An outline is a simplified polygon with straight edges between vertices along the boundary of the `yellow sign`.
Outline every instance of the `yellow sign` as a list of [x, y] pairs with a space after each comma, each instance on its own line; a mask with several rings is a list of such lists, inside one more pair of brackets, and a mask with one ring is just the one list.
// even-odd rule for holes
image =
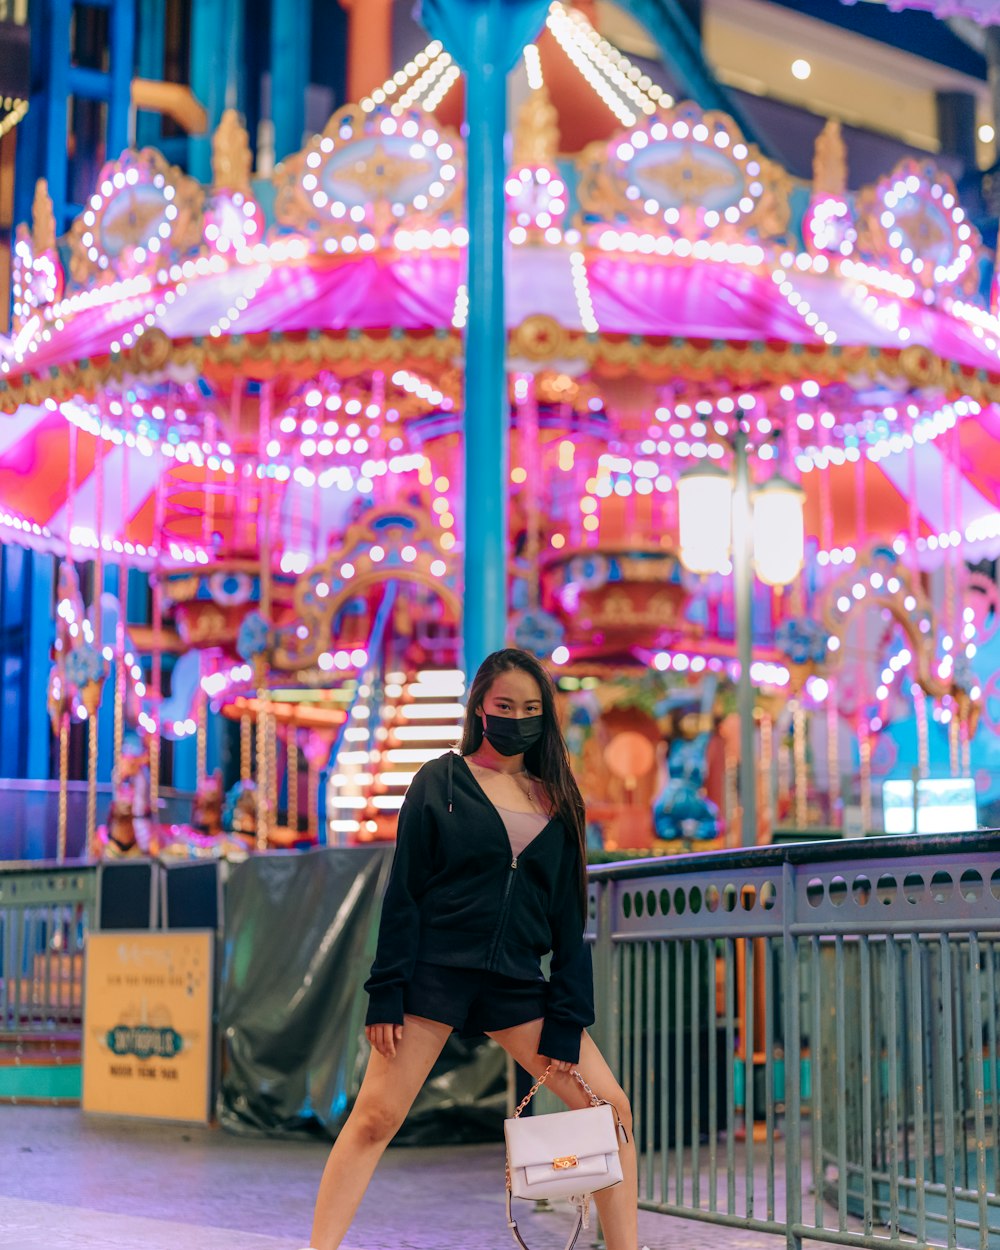
[[131, 932], [89, 933], [86, 945], [82, 1106], [84, 1111], [205, 1123], [210, 1117], [212, 1010], [214, 933], [205, 931]]

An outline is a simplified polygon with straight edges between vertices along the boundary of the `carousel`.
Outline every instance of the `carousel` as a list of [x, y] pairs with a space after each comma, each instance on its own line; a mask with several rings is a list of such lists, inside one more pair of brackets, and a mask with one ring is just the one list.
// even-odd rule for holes
[[[544, 657], [556, 678], [596, 846], [668, 849], [740, 839], [734, 687], [738, 672], [732, 527], [752, 525], [757, 841], [780, 825], [838, 827], [849, 807], [872, 829], [875, 782], [884, 776], [975, 776], [985, 805], [1000, 719], [991, 653], [998, 594], [988, 564], [1000, 551], [1000, 332], [991, 262], [948, 177], [930, 162], [904, 161], [875, 185], [848, 192], [844, 145], [833, 122], [817, 140], [813, 182], [798, 182], [746, 141], [731, 118], [670, 99], [573, 10], [556, 3], [513, 79], [519, 105], [506, 187], [509, 458], [508, 604], [510, 640]], [[460, 73], [445, 48], [434, 42], [369, 98], [345, 108], [269, 178], [253, 177], [247, 134], [229, 113], [214, 137], [213, 185], [202, 186], [147, 148], [109, 162], [68, 236], [56, 238], [44, 183], [16, 243], [14, 336], [0, 345], [0, 533], [60, 559], [49, 705], [64, 783], [72, 734], [87, 736], [90, 845], [211, 853], [313, 842], [387, 839], [414, 769], [457, 739], [464, 689], [460, 635], [468, 499], [463, 480], [463, 330], [467, 316], [464, 148], [453, 112]], [[158, 823], [163, 739], [197, 739], [198, 800], [188, 828]], [[112, 706], [115, 796], [109, 827], [99, 835], [95, 785], [101, 701]], [[239, 776], [226, 787], [209, 767], [209, 727], [218, 716], [239, 725]], [[149, 577], [149, 612], [128, 616], [128, 571]]]

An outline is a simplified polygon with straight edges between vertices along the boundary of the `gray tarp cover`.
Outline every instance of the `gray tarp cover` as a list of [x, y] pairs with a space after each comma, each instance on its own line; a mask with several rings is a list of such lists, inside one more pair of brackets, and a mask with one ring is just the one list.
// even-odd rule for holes
[[[367, 997], [362, 988], [373, 959], [381, 896], [392, 853], [382, 848], [327, 848], [304, 853], [271, 854], [251, 858], [233, 870], [226, 888], [224, 948], [219, 1007], [223, 1056], [218, 1107], [219, 1123], [236, 1134], [338, 1134], [359, 1089], [369, 1051], [363, 1031]], [[453, 1034], [395, 1142], [417, 1144], [501, 1139], [505, 1107], [505, 1059], [498, 1047], [485, 1041], [462, 1043]]]

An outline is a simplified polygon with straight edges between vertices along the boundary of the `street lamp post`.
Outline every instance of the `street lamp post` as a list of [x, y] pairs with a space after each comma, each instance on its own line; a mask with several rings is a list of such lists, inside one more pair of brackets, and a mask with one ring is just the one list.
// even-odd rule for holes
[[737, 705], [740, 731], [740, 763], [741, 839], [744, 846], [755, 846], [757, 833], [756, 793], [756, 770], [754, 766], [754, 694], [751, 676], [753, 633], [753, 608], [752, 587], [753, 565], [753, 534], [746, 432], [737, 429], [734, 442], [735, 478], [732, 518], [734, 594], [739, 672]]
[[721, 572], [732, 559], [739, 673], [737, 703], [740, 726], [740, 803], [742, 810], [741, 833], [743, 845], [755, 845], [757, 835], [757, 795], [754, 756], [754, 692], [751, 674], [753, 655], [753, 580], [755, 572], [766, 585], [783, 586], [795, 579], [802, 565], [804, 543], [801, 488], [781, 476], [775, 477], [753, 492], [748, 459], [748, 434], [741, 424], [732, 434], [733, 476], [707, 463], [682, 475], [678, 486], [681, 560], [691, 572], [702, 574]]

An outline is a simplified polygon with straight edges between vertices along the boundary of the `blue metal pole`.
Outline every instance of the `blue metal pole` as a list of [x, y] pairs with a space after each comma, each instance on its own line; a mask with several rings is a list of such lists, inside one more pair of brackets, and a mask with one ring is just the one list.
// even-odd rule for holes
[[[140, 77], [154, 81], [163, 79], [165, 66], [166, 0], [139, 0], [138, 49], [138, 72]], [[162, 122], [159, 114], [146, 111], [136, 111], [136, 147], [158, 146], [162, 136]]]
[[141, 570], [131, 569], [128, 576], [126, 602], [127, 606], [126, 621], [126, 628], [130, 625], [148, 625], [150, 621], [150, 604], [149, 575]]
[[51, 730], [47, 706], [48, 680], [51, 667], [51, 650], [54, 639], [55, 605], [54, 601], [55, 561], [51, 555], [34, 552], [29, 557], [31, 563], [30, 600], [28, 708], [27, 778], [46, 781], [49, 777]]
[[271, 116], [274, 129], [274, 153], [277, 162], [301, 148], [305, 127], [305, 94], [310, 74], [308, 33], [311, 23], [311, 0], [271, 0]]
[[525, 45], [541, 29], [548, 7], [548, 0], [423, 0], [421, 15], [427, 30], [440, 40], [465, 70], [467, 137], [468, 287], [470, 313], [465, 338], [465, 517], [463, 655], [465, 671], [472, 673], [486, 655], [504, 645], [507, 608], [507, 504], [509, 417], [506, 378], [506, 329], [504, 307], [504, 196], [506, 109], [506, 77]]
[[50, 0], [47, 21], [42, 23], [47, 38], [43, 46], [43, 55], [48, 50], [48, 58], [43, 70], [48, 79], [42, 89], [45, 93], [43, 106], [44, 112], [45, 175], [48, 180], [48, 190], [52, 200], [57, 228], [60, 232], [68, 226], [67, 199], [68, 175], [68, 133], [67, 128], [70, 57], [71, 0]]
[[225, 109], [234, 108], [242, 114], [245, 110], [246, 38], [246, 8], [244, 0], [228, 0], [227, 21], [229, 36], [225, 66], [224, 95], [223, 104]]
[[222, 754], [222, 737], [227, 723], [220, 714], [212, 711], [210, 706], [207, 712], [207, 727], [206, 776], [211, 777], [216, 770], [221, 768]]
[[175, 741], [173, 745], [173, 771], [172, 784], [174, 788], [182, 792], [193, 793], [197, 787], [197, 748], [196, 737], [192, 736]]
[[763, 134], [730, 91], [719, 82], [705, 54], [700, 31], [680, 0], [629, 0], [627, 7], [632, 17], [642, 23], [658, 46], [663, 58], [664, 67], [678, 89], [679, 98], [695, 100], [703, 109], [721, 110], [734, 119], [747, 140], [760, 146], [767, 154], [776, 159], [780, 156], [769, 134]]
[[466, 672], [473, 673], [487, 654], [505, 645], [507, 594], [509, 415], [505, 362], [506, 344], [504, 285], [504, 198], [506, 107], [506, 72], [493, 60], [493, 32], [503, 4], [493, 0], [474, 11], [470, 36], [473, 68], [466, 75], [468, 133], [467, 162], [469, 227], [468, 270], [469, 314], [466, 337], [465, 438], [464, 660]]
[[67, 85], [70, 95], [84, 99], [97, 100], [111, 103], [112, 80], [109, 74], [102, 70], [81, 66], [70, 66], [67, 72]]
[[190, 78], [192, 91], [197, 100], [205, 106], [208, 116], [208, 132], [204, 135], [194, 135], [189, 138], [189, 171], [192, 176], [206, 184], [211, 181], [211, 137], [219, 123], [225, 106], [227, 45], [231, 33], [229, 25], [230, 6], [227, 0], [198, 0], [191, 8], [191, 37]]
[[749, 470], [746, 434], [739, 430], [735, 437], [735, 486], [733, 504], [733, 546], [734, 594], [740, 676], [738, 686], [738, 707], [740, 738], [740, 796], [742, 811], [741, 831], [743, 846], [755, 846], [757, 830], [756, 799], [756, 762], [754, 756], [754, 693], [751, 677], [753, 630], [752, 568], [753, 544]]
[[109, 158], [115, 158], [129, 145], [132, 136], [131, 119], [131, 84], [135, 69], [135, 45], [136, 25], [134, 0], [115, 0], [110, 9], [110, 96], [107, 120], [106, 150]]
[[[112, 780], [114, 755], [115, 666], [112, 662], [109, 666], [109, 674], [105, 682], [98, 711], [98, 783], [105, 783]], [[108, 643], [114, 644], [114, 636], [101, 639], [101, 627], [104, 613], [102, 592], [117, 600], [118, 596], [120, 569], [117, 565], [105, 566], [103, 572], [103, 585], [95, 595], [98, 606], [95, 616], [95, 641], [98, 646]], [[104, 818], [99, 813], [99, 820]]]

